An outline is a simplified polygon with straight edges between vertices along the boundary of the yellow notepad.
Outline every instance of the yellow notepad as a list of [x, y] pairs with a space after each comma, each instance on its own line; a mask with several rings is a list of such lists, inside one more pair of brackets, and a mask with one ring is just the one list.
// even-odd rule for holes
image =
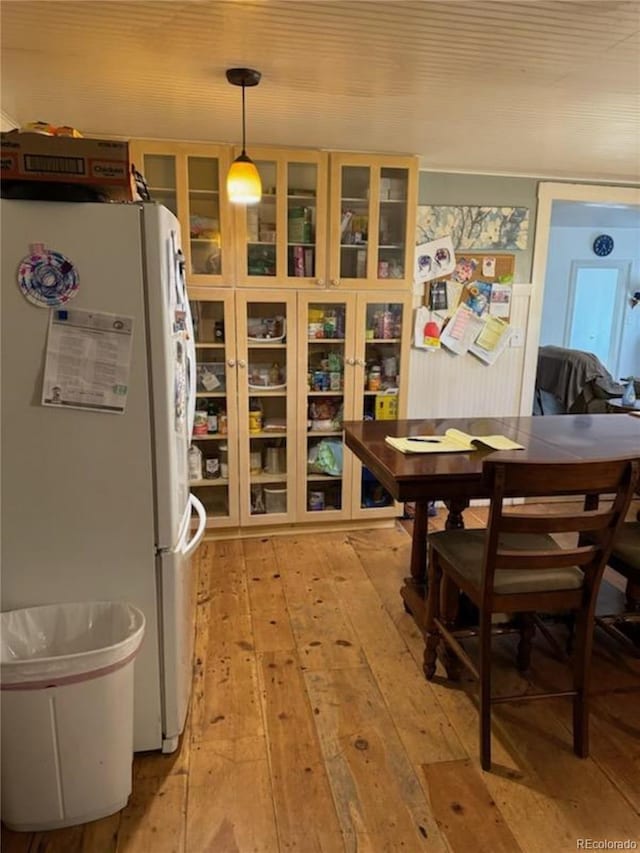
[[455, 429], [448, 429], [443, 436], [429, 435], [405, 437], [386, 436], [385, 441], [394, 448], [404, 453], [432, 453], [455, 452], [467, 452], [486, 447], [496, 450], [513, 450], [524, 449], [523, 446], [501, 435], [474, 436]]

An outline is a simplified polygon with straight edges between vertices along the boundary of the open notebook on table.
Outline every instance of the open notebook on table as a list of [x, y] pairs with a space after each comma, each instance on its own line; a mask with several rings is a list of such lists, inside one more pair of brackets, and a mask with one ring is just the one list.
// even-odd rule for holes
[[496, 450], [513, 450], [524, 449], [523, 446], [501, 435], [474, 436], [452, 428], [447, 430], [444, 435], [429, 435], [404, 437], [386, 436], [385, 441], [394, 448], [404, 453], [432, 453], [455, 452], [467, 452], [482, 448], [490, 448]]

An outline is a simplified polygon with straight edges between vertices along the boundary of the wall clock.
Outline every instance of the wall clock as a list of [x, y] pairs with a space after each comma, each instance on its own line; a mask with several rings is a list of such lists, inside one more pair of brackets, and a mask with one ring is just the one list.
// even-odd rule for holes
[[613, 251], [614, 245], [613, 239], [610, 235], [602, 234], [595, 238], [593, 245], [593, 250], [595, 254], [601, 257], [608, 256]]

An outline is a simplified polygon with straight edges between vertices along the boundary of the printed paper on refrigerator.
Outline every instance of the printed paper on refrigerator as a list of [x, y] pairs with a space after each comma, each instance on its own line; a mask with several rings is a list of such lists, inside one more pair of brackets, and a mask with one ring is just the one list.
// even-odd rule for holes
[[63, 407], [121, 414], [125, 411], [129, 383], [133, 321], [133, 317], [76, 309], [56, 309], [51, 311], [47, 346], [42, 398], [42, 405]]

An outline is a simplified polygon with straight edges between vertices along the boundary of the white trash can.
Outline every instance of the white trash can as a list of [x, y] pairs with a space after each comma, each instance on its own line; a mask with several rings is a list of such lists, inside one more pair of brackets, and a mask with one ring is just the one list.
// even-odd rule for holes
[[143, 613], [128, 603], [90, 602], [40, 606], [0, 613], [1, 793], [2, 820], [11, 829], [21, 831], [47, 830], [97, 820], [125, 807], [131, 790], [133, 747], [133, 666], [143, 637], [145, 622]]

